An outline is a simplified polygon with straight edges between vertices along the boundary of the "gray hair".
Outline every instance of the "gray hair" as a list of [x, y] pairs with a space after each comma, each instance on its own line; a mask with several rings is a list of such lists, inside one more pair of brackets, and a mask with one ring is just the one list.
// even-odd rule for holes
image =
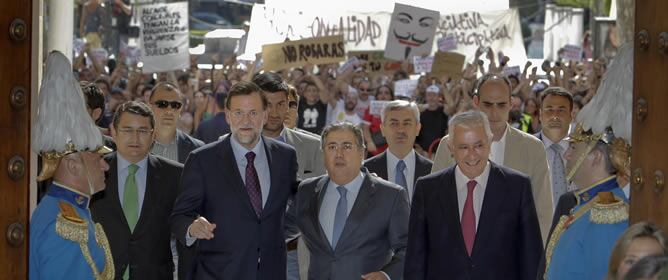
[[366, 149], [362, 131], [359, 127], [352, 124], [348, 122], [339, 122], [326, 126], [323, 130], [321, 136], [321, 148], [323, 151], [326, 144], [326, 138], [328, 134], [334, 131], [351, 131], [354, 135], [357, 146], [363, 149]]
[[387, 112], [405, 109], [410, 109], [414, 112], [415, 119], [418, 124], [420, 121], [420, 112], [418, 106], [415, 102], [410, 102], [403, 100], [395, 100], [386, 104], [382, 111], [381, 118], [382, 122], [384, 122]]
[[477, 110], [467, 110], [469, 111], [462, 112], [455, 115], [451, 118], [448, 124], [448, 138], [450, 142], [454, 137], [455, 127], [459, 125], [467, 127], [483, 126], [485, 133], [488, 137], [490, 141], [493, 137], [493, 136], [488, 119], [485, 113]]

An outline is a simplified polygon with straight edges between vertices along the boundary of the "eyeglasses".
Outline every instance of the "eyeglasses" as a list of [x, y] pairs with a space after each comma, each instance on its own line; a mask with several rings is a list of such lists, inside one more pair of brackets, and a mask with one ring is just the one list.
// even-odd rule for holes
[[298, 107], [298, 103], [295, 101], [290, 101], [288, 102], [289, 108], [293, 108], [294, 109]]
[[162, 100], [158, 100], [153, 103], [159, 108], [162, 109], [168, 108], [166, 107], [171, 106], [171, 108], [177, 110], [181, 108], [182, 107], [182, 103], [178, 101], [170, 101]]
[[337, 150], [341, 150], [344, 152], [349, 152], [353, 150], [356, 146], [352, 143], [348, 142], [346, 142], [342, 144], [332, 143], [330, 143], [325, 146], [325, 150], [328, 152], [336, 152]]
[[245, 112], [239, 110], [231, 112], [231, 116], [235, 119], [239, 120], [247, 116], [252, 120], [253, 120], [257, 119], [260, 115], [261, 114], [256, 111]]
[[128, 128], [118, 128], [120, 129], [116, 130], [122, 134], [129, 135], [135, 135], [135, 133], [141, 136], [146, 136], [153, 132], [153, 129], [148, 129], [142, 128], [138, 129]]

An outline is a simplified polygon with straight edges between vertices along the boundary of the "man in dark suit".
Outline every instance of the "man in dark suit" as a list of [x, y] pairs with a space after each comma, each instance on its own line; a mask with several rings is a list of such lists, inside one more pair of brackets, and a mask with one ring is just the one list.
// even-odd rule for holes
[[382, 122], [381, 131], [388, 144], [388, 149], [382, 153], [375, 156], [365, 161], [364, 166], [372, 173], [376, 173], [379, 177], [399, 185], [407, 189], [410, 201], [414, 192], [415, 183], [418, 178], [429, 174], [432, 167], [432, 162], [415, 152], [413, 148], [416, 137], [419, 133], [421, 128], [419, 117], [420, 113], [416, 103], [402, 100], [395, 100], [386, 105], [381, 115]]
[[295, 150], [287, 144], [260, 136], [266, 117], [267, 101], [259, 86], [242, 80], [231, 88], [226, 104], [227, 116], [231, 129], [231, 134], [192, 152], [188, 158], [183, 171], [179, 194], [171, 216], [172, 232], [181, 243], [191, 247], [197, 240], [197, 255], [189, 272], [191, 277], [197, 279], [286, 279], [286, 250], [283, 233], [286, 202], [296, 188], [297, 163]]
[[468, 111], [454, 116], [450, 122], [448, 144], [456, 162], [455, 166], [421, 178], [417, 183], [410, 216], [408, 247], [406, 257], [405, 279], [535, 279], [539, 259], [543, 251], [540, 229], [531, 191], [531, 183], [527, 176], [508, 168], [489, 162], [489, 157], [492, 134], [487, 117], [479, 111]]
[[325, 166], [329, 174], [307, 180], [302, 183], [296, 199], [297, 219], [299, 228], [311, 255], [307, 279], [328, 279], [335, 280], [364, 279], [368, 280], [401, 279], [403, 274], [403, 267], [406, 244], [409, 207], [406, 189], [373, 176], [364, 169], [359, 170], [366, 151], [361, 129], [349, 123], [340, 123], [326, 127], [322, 134]]
[[151, 150], [152, 154], [158, 155], [184, 164], [190, 152], [204, 145], [203, 142], [177, 129], [177, 127], [183, 105], [183, 99], [182, 94], [175, 85], [168, 83], [158, 83], [152, 90], [149, 100], [149, 104], [155, 115], [156, 121], [154, 145]]
[[225, 106], [225, 102], [227, 97], [227, 93], [218, 93], [215, 95], [216, 107], [216, 112], [215, 116], [209, 119], [202, 121], [197, 128], [194, 137], [208, 144], [217, 140], [222, 136], [230, 132], [229, 124], [226, 119], [224, 110]]
[[107, 233], [113, 257], [117, 279], [173, 279], [174, 266], [170, 244], [169, 218], [177, 193], [177, 186], [183, 166], [179, 163], [148, 154], [154, 135], [154, 117], [151, 110], [146, 104], [134, 101], [130, 101], [119, 106], [115, 113], [111, 127], [111, 133], [117, 145], [117, 152], [107, 155], [105, 159], [111, 168], [106, 172], [106, 189], [94, 196], [91, 205], [91, 211], [93, 219], [103, 225]]

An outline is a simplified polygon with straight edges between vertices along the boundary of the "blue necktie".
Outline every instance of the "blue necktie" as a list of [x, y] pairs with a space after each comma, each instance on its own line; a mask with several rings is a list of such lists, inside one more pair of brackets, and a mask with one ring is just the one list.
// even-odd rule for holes
[[338, 186], [337, 189], [340, 195], [339, 201], [338, 201], [335, 213], [333, 230], [332, 239], [332, 248], [336, 248], [337, 243], [344, 228], [346, 222], [347, 216], [347, 212], [348, 204], [346, 195], [348, 190], [343, 186]]
[[405, 162], [401, 159], [397, 164], [396, 168], [395, 179], [395, 183], [407, 189], [407, 181], [403, 171], [405, 170], [406, 166]]
[[565, 174], [563, 162], [561, 158], [561, 152], [562, 148], [559, 144], [555, 143], [550, 146], [550, 149], [553, 155], [551, 165], [552, 170], [551, 170], [553, 189], [553, 196], [554, 208], [561, 195], [567, 192], [567, 183], [565, 178]]

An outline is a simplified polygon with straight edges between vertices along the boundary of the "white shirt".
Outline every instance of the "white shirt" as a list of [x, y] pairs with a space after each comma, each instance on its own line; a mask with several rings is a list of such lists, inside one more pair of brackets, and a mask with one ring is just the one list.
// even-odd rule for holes
[[[331, 244], [334, 227], [334, 222], [336, 209], [340, 196], [340, 194], [337, 189], [339, 185], [330, 179], [328, 183], [324, 197], [320, 208], [319, 217], [320, 224], [330, 244]], [[364, 179], [364, 175], [361, 171], [358, 176], [348, 183], [343, 185], [347, 190], [346, 196], [347, 202], [347, 214], [349, 215], [354, 205], [357, 196], [361, 188]]]
[[[476, 224], [476, 229], [477, 229], [484, 198], [487, 183], [490, 171], [490, 164], [488, 162], [483, 172], [477, 177], [473, 178], [477, 183], [477, 184], [473, 192], [473, 206]], [[468, 189], [467, 184], [471, 179], [464, 175], [459, 166], [456, 166], [455, 171], [455, 175], [460, 221], [462, 217], [465, 202], [467, 198]]]
[[362, 119], [359, 115], [354, 112], [350, 115], [346, 113], [345, 108], [345, 101], [341, 99], [336, 102], [336, 107], [332, 108], [329, 104], [328, 106], [328, 110], [327, 123], [330, 124], [342, 122], [347, 122], [351, 123], [356, 126], [362, 123]]
[[505, 153], [506, 139], [506, 137], [511, 126], [507, 125], [503, 135], [499, 141], [493, 141], [491, 144], [491, 149], [489, 159], [490, 160], [495, 163], [499, 165], [503, 165]]
[[396, 171], [397, 163], [401, 160], [403, 160], [406, 166], [403, 172], [406, 179], [409, 201], [412, 201], [412, 197], [414, 192], [414, 186], [413, 186], [415, 175], [416, 158], [415, 153], [413, 149], [402, 159], [400, 159], [391, 152], [390, 149], [386, 149], [387, 161], [388, 181], [396, 184], [395, 180], [396, 178]]

